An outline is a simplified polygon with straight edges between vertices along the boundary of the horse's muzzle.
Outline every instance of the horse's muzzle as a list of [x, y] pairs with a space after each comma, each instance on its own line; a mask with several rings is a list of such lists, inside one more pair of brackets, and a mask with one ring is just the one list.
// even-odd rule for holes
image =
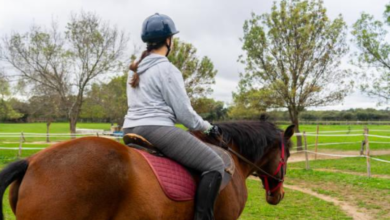
[[270, 195], [266, 195], [266, 199], [267, 203], [271, 204], [272, 205], [276, 205], [280, 203], [284, 197], [284, 193], [285, 193], [283, 189], [279, 189], [281, 190], [277, 190], [277, 192], [273, 193]]

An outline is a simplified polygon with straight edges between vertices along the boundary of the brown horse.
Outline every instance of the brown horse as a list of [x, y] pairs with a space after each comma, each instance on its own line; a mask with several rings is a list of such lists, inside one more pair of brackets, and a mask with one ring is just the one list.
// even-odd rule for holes
[[[15, 162], [6, 167], [0, 174], [0, 196], [3, 196], [6, 187], [12, 183], [9, 196], [11, 207], [18, 220], [147, 220], [166, 219], [189, 220], [193, 219], [193, 201], [175, 202], [166, 197], [150, 167], [141, 155], [131, 148], [110, 139], [94, 137], [86, 137], [56, 144], [24, 160]], [[247, 198], [246, 180], [256, 169], [253, 165], [263, 169], [262, 179], [264, 183], [264, 174], [268, 179], [267, 184], [272, 191], [266, 194], [266, 201], [271, 204], [278, 204], [284, 195], [283, 186], [279, 182], [283, 177], [286, 169], [274, 173], [280, 166], [280, 159], [282, 154], [289, 156], [290, 138], [293, 134], [293, 126], [288, 127], [284, 133], [269, 121], [251, 121], [249, 122], [230, 122], [218, 124], [229, 147], [243, 157], [255, 164], [251, 165], [233, 154], [236, 170], [231, 181], [220, 193], [215, 206], [215, 218], [222, 220], [233, 220], [238, 219], [244, 208]], [[213, 144], [220, 144], [217, 140], [205, 136], [198, 132], [193, 132], [197, 137]], [[1, 211], [0, 220], [4, 218]]]

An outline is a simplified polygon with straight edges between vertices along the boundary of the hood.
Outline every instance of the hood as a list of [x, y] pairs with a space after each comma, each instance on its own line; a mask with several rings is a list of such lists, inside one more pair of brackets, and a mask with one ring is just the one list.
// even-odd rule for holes
[[169, 60], [164, 56], [156, 54], [151, 54], [149, 55], [143, 59], [139, 65], [137, 70], [137, 74], [141, 74], [145, 72], [150, 68], [160, 63], [167, 62], [169, 62]]

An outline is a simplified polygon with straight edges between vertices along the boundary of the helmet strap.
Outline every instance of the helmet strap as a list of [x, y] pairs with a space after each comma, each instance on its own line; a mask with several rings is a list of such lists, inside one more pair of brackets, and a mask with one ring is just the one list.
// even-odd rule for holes
[[168, 57], [168, 54], [169, 56], [171, 50], [171, 46], [172, 42], [171, 43], [172, 39], [171, 37], [169, 43], [166, 43], [167, 50], [166, 57]]

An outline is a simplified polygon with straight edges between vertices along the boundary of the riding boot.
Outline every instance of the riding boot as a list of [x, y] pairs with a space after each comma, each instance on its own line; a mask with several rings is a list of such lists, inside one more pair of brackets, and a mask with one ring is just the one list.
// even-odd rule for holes
[[212, 171], [202, 175], [198, 186], [196, 195], [195, 200], [195, 215], [194, 220], [214, 220], [214, 204], [219, 192], [220, 184], [221, 186], [222, 177], [220, 173], [216, 171]]

